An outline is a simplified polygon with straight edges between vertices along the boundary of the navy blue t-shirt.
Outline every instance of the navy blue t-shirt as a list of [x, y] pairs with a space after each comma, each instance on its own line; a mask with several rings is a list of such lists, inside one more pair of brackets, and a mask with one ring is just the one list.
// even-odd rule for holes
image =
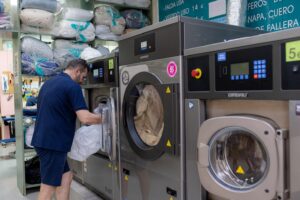
[[32, 96], [28, 97], [28, 98], [26, 102], [26, 106], [35, 106], [37, 103], [37, 98], [33, 96]]
[[72, 143], [74, 137], [76, 122], [76, 111], [80, 110], [87, 109], [86, 103], [85, 103], [81, 88], [79, 84], [72, 80], [70, 76], [64, 73], [58, 75], [45, 82], [41, 89], [39, 93], [37, 107], [37, 117], [36, 121], [35, 128], [32, 140], [32, 146], [37, 147], [59, 151], [66, 152], [70, 151]]

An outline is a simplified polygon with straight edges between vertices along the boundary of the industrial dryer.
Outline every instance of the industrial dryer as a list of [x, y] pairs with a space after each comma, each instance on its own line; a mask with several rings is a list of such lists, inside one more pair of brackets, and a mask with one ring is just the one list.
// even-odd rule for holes
[[[101, 130], [102, 134], [101, 143], [102, 144], [100, 150], [96, 153], [90, 156], [82, 165], [82, 170], [80, 173], [82, 174], [83, 184], [98, 194], [103, 198], [107, 200], [116, 200], [120, 199], [119, 187], [120, 183], [119, 180], [118, 143], [118, 106], [119, 102], [118, 97], [118, 53], [114, 53], [109, 55], [92, 59], [87, 61], [90, 67], [87, 78], [86, 83], [82, 85], [85, 94], [85, 98], [89, 109], [92, 113], [97, 106], [104, 119]], [[73, 169], [76, 174], [77, 171]]]
[[184, 49], [207, 44], [260, 33], [259, 31], [221, 24], [182, 17], [175, 18], [155, 24], [122, 36], [119, 42], [120, 54], [120, 67], [119, 71], [120, 83], [120, 140], [121, 200], [129, 200], [185, 199], [184, 186], [184, 143], [183, 120], [182, 54]]
[[300, 145], [299, 121], [300, 115], [300, 29], [293, 29], [284, 31], [259, 35], [190, 49], [185, 51], [185, 119], [186, 147], [186, 176], [188, 199], [200, 200], [200, 191], [206, 191], [208, 195], [201, 199], [251, 200], [255, 199], [264, 200], [278, 199], [285, 200], [289, 199], [293, 200], [300, 199], [300, 163], [299, 159]]

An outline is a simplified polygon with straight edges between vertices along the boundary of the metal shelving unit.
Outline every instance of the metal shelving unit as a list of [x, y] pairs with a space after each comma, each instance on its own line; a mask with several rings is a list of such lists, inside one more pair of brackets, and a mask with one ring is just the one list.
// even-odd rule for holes
[[[24, 149], [24, 136], [23, 113], [22, 88], [22, 82], [21, 55], [21, 47], [20, 38], [24, 35], [38, 35], [41, 40], [43, 36], [50, 37], [54, 35], [41, 32], [25, 32], [20, 29], [20, 22], [19, 18], [20, 10], [20, 0], [16, 0], [11, 2], [11, 15], [12, 17], [11, 21], [13, 22], [14, 26], [12, 30], [0, 30], [0, 34], [3, 33], [7, 33], [11, 34], [11, 38], [13, 43], [13, 51], [14, 85], [15, 109], [15, 122], [16, 144], [17, 177], [17, 185], [22, 195], [26, 195], [28, 189], [39, 187], [39, 184], [27, 184], [25, 178], [25, 161], [32, 157], [36, 154], [34, 149]], [[76, 7], [90, 10], [94, 10], [95, 7], [100, 4], [108, 4], [110, 3], [92, 0], [59, 0], [63, 5], [67, 5], [72, 7]], [[120, 9], [131, 8], [140, 9], [145, 11], [151, 21], [153, 21], [152, 12], [152, 8], [150, 5], [149, 9], [135, 7], [117, 4], [110, 4], [115, 6]], [[100, 44], [107, 46], [117, 46], [117, 42], [105, 40], [95, 39], [95, 41], [91, 43], [94, 46]], [[82, 162], [80, 163], [75, 163], [75, 165], [83, 170], [86, 163]], [[96, 85], [92, 85], [93, 88], [100, 88]]]

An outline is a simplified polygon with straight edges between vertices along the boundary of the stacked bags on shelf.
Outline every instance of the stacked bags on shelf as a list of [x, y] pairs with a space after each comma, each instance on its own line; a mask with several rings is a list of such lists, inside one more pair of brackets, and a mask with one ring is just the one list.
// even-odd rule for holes
[[53, 46], [54, 59], [61, 69], [64, 69], [70, 61], [74, 59], [81, 58], [86, 60], [101, 56], [103, 56], [109, 54], [109, 50], [106, 48], [102, 46], [95, 48], [91, 48], [88, 44], [84, 43], [80, 43], [75, 41], [58, 39], [54, 41]]
[[0, 0], [0, 29], [10, 29], [12, 27], [10, 19], [9, 10], [7, 9], [6, 2], [5, 0]]
[[54, 58], [52, 50], [47, 44], [35, 38], [27, 36], [26, 36], [22, 38], [21, 43], [21, 49], [22, 53], [21, 57], [22, 69], [22, 73], [25, 74], [43, 76], [51, 76], [57, 74], [58, 66], [55, 62], [53, 58]]
[[53, 50], [54, 58], [55, 62], [59, 65], [60, 68], [65, 68], [66, 66], [71, 60], [79, 58], [82, 52], [85, 48], [89, 47], [89, 45], [84, 43], [78, 43], [75, 41], [58, 39], [53, 42]]
[[89, 42], [94, 40], [95, 36], [95, 29], [94, 25], [90, 22], [92, 20], [93, 16], [93, 12], [91, 11], [78, 8], [69, 8], [69, 7], [64, 10], [63, 18], [55, 27], [53, 31], [53, 33], [56, 37], [60, 37], [70, 39], [76, 39], [76, 41], [83, 42]]
[[114, 40], [114, 41], [118, 40], [118, 36], [119, 36], [124, 33], [123, 32], [125, 28], [125, 20], [120, 14], [118, 10], [113, 7], [109, 5], [100, 5], [99, 7], [95, 8], [95, 17], [96, 31], [96, 35], [99, 39], [108, 40]]
[[59, 3], [55, 0], [49, 0], [45, 1], [37, 0], [22, 0], [21, 7], [20, 18], [22, 23], [21, 27], [23, 31], [32, 32], [51, 33], [51, 29], [53, 26], [55, 22], [55, 17], [56, 13], [60, 11], [61, 7]]

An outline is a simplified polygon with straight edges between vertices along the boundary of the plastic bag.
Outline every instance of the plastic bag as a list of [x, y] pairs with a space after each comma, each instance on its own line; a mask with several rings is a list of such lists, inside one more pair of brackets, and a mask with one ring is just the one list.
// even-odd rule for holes
[[22, 22], [22, 23], [30, 26], [46, 28], [53, 26], [55, 18], [54, 17], [53, 13], [47, 12], [49, 11], [34, 9], [22, 9], [20, 13], [20, 19]]
[[60, 4], [55, 0], [43, 0], [45, 1], [37, 0], [22, 0], [21, 7], [22, 9], [26, 8], [37, 9], [48, 11], [52, 13], [53, 13], [57, 12], [60, 8]]
[[129, 28], [142, 28], [146, 26], [150, 25], [150, 22], [148, 18], [144, 15], [142, 11], [137, 10], [133, 9], [129, 9], [131, 10], [126, 10], [120, 13], [122, 14], [122, 15], [125, 19], [126, 23], [126, 27]]
[[98, 57], [102, 56], [102, 54], [96, 49], [89, 47], [87, 48], [85, 48], [82, 52], [80, 56], [81, 59], [87, 60]]
[[89, 47], [89, 45], [85, 43], [81, 43], [74, 41], [68, 40], [56, 39], [58, 40], [54, 40], [53, 44], [53, 48], [56, 49], [82, 49], [82, 50], [88, 47]]
[[96, 47], [95, 47], [103, 56], [106, 55], [108, 55], [110, 53], [109, 49], [101, 45], [100, 45]]
[[25, 177], [26, 183], [31, 184], [37, 184], [41, 183], [40, 167], [40, 163], [39, 158], [37, 155], [29, 160], [25, 161]]
[[115, 34], [110, 32], [111, 33], [99, 34], [95, 36], [98, 38], [104, 40], [110, 40], [115, 41], [119, 40], [119, 36]]
[[59, 67], [63, 69], [67, 67], [67, 64], [71, 61], [75, 59], [80, 58], [80, 54], [82, 53], [83, 49], [70, 48], [68, 49], [54, 49], [54, 58], [55, 62], [59, 65]]
[[84, 126], [80, 128], [75, 132], [75, 136], [72, 145], [71, 150], [68, 154], [68, 155], [71, 159], [79, 161], [83, 161], [85, 160], [91, 155], [95, 153], [103, 146], [102, 135], [102, 125], [100, 124], [98, 125]]
[[34, 122], [33, 124], [28, 127], [26, 131], [26, 135], [25, 142], [27, 146], [33, 148], [33, 146], [31, 144], [32, 139], [35, 126]]
[[33, 55], [39, 57], [48, 58], [49, 60], [53, 60], [53, 53], [51, 48], [45, 43], [37, 39], [32, 37], [27, 36], [22, 38], [21, 48], [22, 52], [27, 53], [25, 54]]
[[25, 53], [22, 53], [21, 57], [22, 67], [22, 73], [25, 74], [43, 76], [49, 76], [56, 75], [57, 73], [58, 65], [52, 60], [50, 60], [46, 58], [39, 57], [35, 57]]
[[75, 41], [85, 42], [89, 42], [94, 40], [95, 36], [95, 29], [93, 24], [89, 22], [82, 22], [72, 21], [63, 20], [54, 28], [56, 29], [52, 32], [57, 36], [60, 37], [69, 38], [73, 38], [77, 40]]
[[96, 25], [96, 29], [95, 33], [96, 35], [101, 34], [110, 33], [111, 31], [110, 32], [110, 27], [106, 25]]
[[74, 21], [86, 22], [91, 20], [93, 17], [93, 12], [91, 11], [78, 8], [66, 8], [64, 15], [64, 19]]

